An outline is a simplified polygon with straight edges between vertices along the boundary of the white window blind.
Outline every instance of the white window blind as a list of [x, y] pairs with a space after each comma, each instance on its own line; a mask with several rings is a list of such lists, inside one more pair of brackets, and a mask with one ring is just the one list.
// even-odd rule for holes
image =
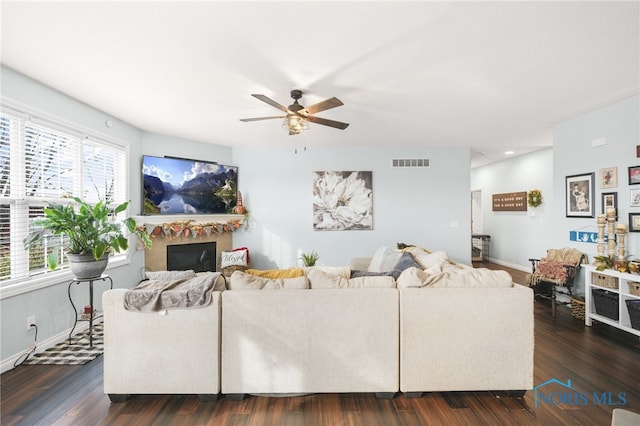
[[59, 257], [62, 261], [59, 268], [65, 270], [68, 266], [59, 244], [43, 243], [26, 251], [22, 240], [34, 229], [36, 221], [43, 216], [43, 209], [50, 203], [62, 204], [71, 202], [70, 196], [80, 197], [91, 203], [103, 200], [116, 205], [127, 200], [127, 145], [103, 140], [95, 136], [85, 135], [71, 129], [64, 131], [65, 125], [39, 119], [36, 123], [26, 115], [3, 112], [0, 118], [0, 285], [20, 282], [33, 276], [51, 273], [46, 266], [46, 257], [54, 249], [60, 250]]

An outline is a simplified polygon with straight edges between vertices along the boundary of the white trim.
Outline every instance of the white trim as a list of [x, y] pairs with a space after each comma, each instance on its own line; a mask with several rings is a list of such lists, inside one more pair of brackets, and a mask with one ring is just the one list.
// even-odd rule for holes
[[219, 223], [226, 223], [230, 221], [238, 221], [243, 222], [245, 217], [244, 215], [234, 214], [213, 214], [209, 215], [155, 215], [133, 216], [139, 226], [147, 224], [152, 225], [159, 225], [167, 223], [182, 222], [190, 221], [194, 224]]
[[[12, 283], [6, 284], [0, 287], [0, 300], [2, 300], [20, 295], [26, 293], [38, 290], [70, 281], [74, 277], [69, 269], [54, 273], [49, 273], [38, 276], [35, 276], [30, 279]], [[129, 265], [131, 263], [128, 255], [114, 261], [110, 260], [107, 267], [107, 271], [113, 268]]]
[[21, 118], [30, 120], [35, 124], [45, 124], [52, 127], [53, 130], [57, 130], [72, 134], [81, 138], [86, 137], [90, 137], [100, 142], [121, 148], [130, 147], [131, 143], [128, 141], [113, 137], [107, 134], [102, 133], [94, 129], [77, 124], [61, 117], [9, 98], [2, 96], [0, 99], [0, 110], [9, 109], [14, 114], [18, 113]]
[[503, 261], [498, 259], [493, 258], [489, 258], [489, 262], [504, 266], [524, 272], [531, 272], [531, 268], [530, 266], [528, 267], [521, 265]]

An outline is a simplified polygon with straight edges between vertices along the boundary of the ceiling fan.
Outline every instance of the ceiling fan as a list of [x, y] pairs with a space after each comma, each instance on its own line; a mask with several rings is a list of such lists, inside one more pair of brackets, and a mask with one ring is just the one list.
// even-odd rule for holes
[[319, 124], [344, 130], [349, 126], [349, 123], [341, 122], [322, 118], [314, 116], [313, 114], [343, 105], [341, 101], [335, 97], [328, 99], [307, 107], [299, 104], [298, 101], [302, 96], [302, 90], [292, 90], [290, 94], [294, 102], [287, 107], [284, 106], [264, 95], [258, 94], [252, 94], [252, 96], [286, 113], [286, 115], [263, 117], [240, 119], [240, 121], [247, 122], [264, 120], [281, 118], [285, 119], [282, 126], [289, 131], [289, 135], [295, 135], [300, 134], [302, 130], [308, 129], [308, 122]]

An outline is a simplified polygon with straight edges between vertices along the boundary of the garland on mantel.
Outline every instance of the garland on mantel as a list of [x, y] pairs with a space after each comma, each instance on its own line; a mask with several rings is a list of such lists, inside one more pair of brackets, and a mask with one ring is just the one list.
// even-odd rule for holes
[[181, 236], [197, 238], [204, 237], [208, 237], [213, 234], [218, 234], [228, 232], [233, 232], [240, 228], [242, 221], [238, 220], [223, 222], [196, 223], [192, 220], [158, 224], [145, 224], [136, 228], [147, 233], [152, 238], [162, 237], [170, 239], [174, 239]]

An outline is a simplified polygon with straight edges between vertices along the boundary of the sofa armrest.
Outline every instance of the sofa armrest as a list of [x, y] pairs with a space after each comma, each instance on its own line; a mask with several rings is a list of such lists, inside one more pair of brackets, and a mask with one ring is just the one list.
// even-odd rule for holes
[[216, 395], [220, 389], [220, 370], [219, 363], [220, 341], [220, 292], [214, 290], [211, 304], [200, 308], [169, 310], [164, 316], [159, 313], [142, 313], [125, 310], [123, 303], [127, 289], [114, 289], [103, 292], [104, 328], [104, 393], [111, 394], [198, 394]]
[[530, 288], [519, 285], [509, 288], [413, 288], [400, 290], [401, 364], [400, 384], [402, 392], [449, 391], [471, 391], [525, 390], [533, 388], [534, 348], [534, 336], [533, 293]]

